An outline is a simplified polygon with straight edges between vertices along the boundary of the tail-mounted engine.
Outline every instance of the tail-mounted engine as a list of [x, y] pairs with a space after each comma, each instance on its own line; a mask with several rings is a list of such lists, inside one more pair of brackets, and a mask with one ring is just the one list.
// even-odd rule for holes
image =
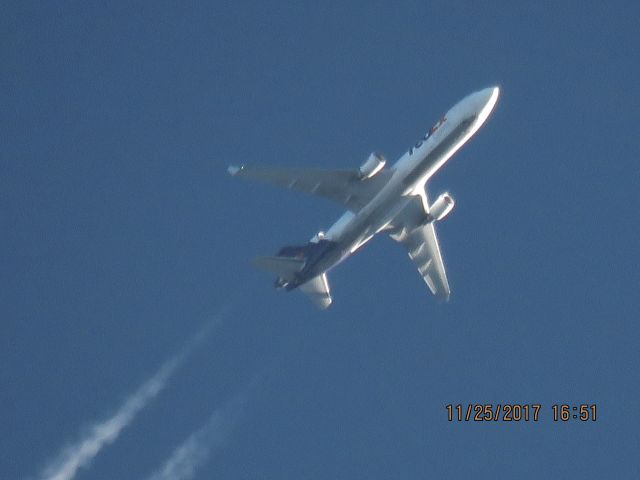
[[384, 168], [386, 161], [385, 157], [381, 154], [376, 152], [372, 152], [366, 161], [359, 169], [359, 175], [360, 179], [367, 179], [372, 177]]
[[447, 193], [443, 193], [436, 199], [430, 207], [429, 211], [429, 215], [434, 221], [438, 221], [443, 219], [446, 215], [450, 213], [454, 206], [454, 199]]
[[312, 243], [317, 243], [322, 240], [324, 240], [326, 235], [324, 231], [320, 231], [310, 239], [311, 244]]

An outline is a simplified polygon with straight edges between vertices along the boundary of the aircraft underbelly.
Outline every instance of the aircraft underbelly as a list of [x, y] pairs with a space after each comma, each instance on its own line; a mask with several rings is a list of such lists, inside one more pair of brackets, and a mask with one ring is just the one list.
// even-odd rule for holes
[[424, 177], [434, 173], [450, 155], [452, 148], [465, 134], [471, 123], [471, 119], [464, 121], [426, 153], [422, 159], [403, 172], [398, 172], [386, 187], [367, 205], [352, 217], [347, 219], [341, 218], [335, 226], [342, 222], [339, 229], [332, 228], [332, 238], [337, 244], [335, 249], [327, 253], [323, 259], [314, 266], [313, 273], [320, 273], [334, 267], [367, 243], [375, 234], [384, 229], [402, 212], [410, 201], [410, 197], [403, 195], [407, 189], [422, 181]]
[[359, 212], [337, 238], [332, 239], [337, 242], [337, 249], [342, 253], [338, 258], [334, 258], [335, 263], [328, 268], [335, 266], [364, 245], [377, 233], [382, 230], [394, 219], [397, 214], [403, 210], [409, 200], [407, 197], [395, 195], [389, 195], [382, 201], [363, 212]]
[[425, 178], [433, 174], [451, 155], [453, 150], [459, 148], [459, 142], [464, 137], [473, 121], [471, 118], [462, 122], [435, 145], [435, 147], [427, 151], [424, 157], [405, 171], [398, 171], [387, 185], [372, 201], [353, 216], [342, 216], [330, 230], [333, 246], [305, 267], [300, 277], [305, 279], [312, 278], [335, 267], [367, 243], [376, 234], [390, 225], [397, 216], [403, 212], [411, 200], [406, 194], [412, 187], [423, 182]]
[[405, 247], [410, 258], [433, 294], [445, 299], [449, 299], [450, 289], [434, 225], [453, 208], [453, 199], [447, 194], [442, 194], [431, 204], [427, 198], [426, 183], [476, 132], [485, 122], [496, 104], [499, 93], [499, 87], [489, 87], [469, 95], [455, 105], [413, 146], [404, 153], [391, 168], [384, 169], [386, 160], [381, 154], [372, 153], [364, 164], [355, 170], [302, 168], [294, 167], [262, 167], [228, 166], [230, 175], [264, 182], [309, 194], [327, 198], [348, 209], [326, 232], [320, 232], [304, 245], [283, 247], [275, 256], [260, 257], [253, 262], [255, 266], [277, 275], [275, 287], [289, 291], [298, 288], [320, 308], [325, 309], [331, 304], [331, 293], [325, 273], [343, 261], [364, 245], [378, 233], [383, 232]]

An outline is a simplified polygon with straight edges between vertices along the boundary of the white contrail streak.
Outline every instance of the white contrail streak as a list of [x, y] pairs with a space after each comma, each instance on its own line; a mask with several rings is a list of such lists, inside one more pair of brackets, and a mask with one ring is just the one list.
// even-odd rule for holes
[[245, 402], [245, 396], [238, 396], [223, 407], [216, 409], [203, 426], [189, 435], [184, 442], [175, 449], [171, 455], [159, 469], [148, 477], [148, 480], [189, 480], [193, 478], [196, 470], [208, 460], [214, 449], [221, 447], [226, 439], [230, 431], [237, 421]]
[[166, 361], [151, 378], [146, 381], [126, 399], [120, 408], [108, 419], [95, 423], [90, 427], [88, 432], [75, 443], [64, 448], [42, 471], [39, 477], [43, 480], [69, 480], [74, 478], [80, 468], [86, 468], [103, 448], [116, 440], [123, 429], [128, 426], [142, 409], [165, 388], [175, 371], [182, 365], [189, 354], [194, 348], [205, 340], [213, 328], [218, 322], [218, 317], [205, 325], [186, 345], [183, 349]]

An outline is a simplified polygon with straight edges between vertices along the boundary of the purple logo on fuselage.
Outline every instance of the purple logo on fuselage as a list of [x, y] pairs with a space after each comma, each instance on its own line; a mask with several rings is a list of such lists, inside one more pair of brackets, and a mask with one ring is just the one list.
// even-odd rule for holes
[[409, 155], [412, 155], [415, 149], [418, 149], [432, 134], [436, 132], [441, 125], [445, 123], [447, 119], [443, 116], [438, 122], [429, 129], [424, 136], [424, 137], [417, 141], [415, 145], [411, 147], [409, 151]]

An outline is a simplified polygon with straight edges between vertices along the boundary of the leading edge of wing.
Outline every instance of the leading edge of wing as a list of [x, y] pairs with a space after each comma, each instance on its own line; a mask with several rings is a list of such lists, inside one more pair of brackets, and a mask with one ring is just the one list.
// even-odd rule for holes
[[361, 178], [357, 170], [327, 170], [311, 168], [283, 167], [252, 167], [231, 165], [227, 168], [230, 175], [274, 185], [329, 199], [342, 205], [353, 211], [359, 210], [371, 200], [386, 184], [393, 174], [392, 170], [383, 170], [370, 178]]

